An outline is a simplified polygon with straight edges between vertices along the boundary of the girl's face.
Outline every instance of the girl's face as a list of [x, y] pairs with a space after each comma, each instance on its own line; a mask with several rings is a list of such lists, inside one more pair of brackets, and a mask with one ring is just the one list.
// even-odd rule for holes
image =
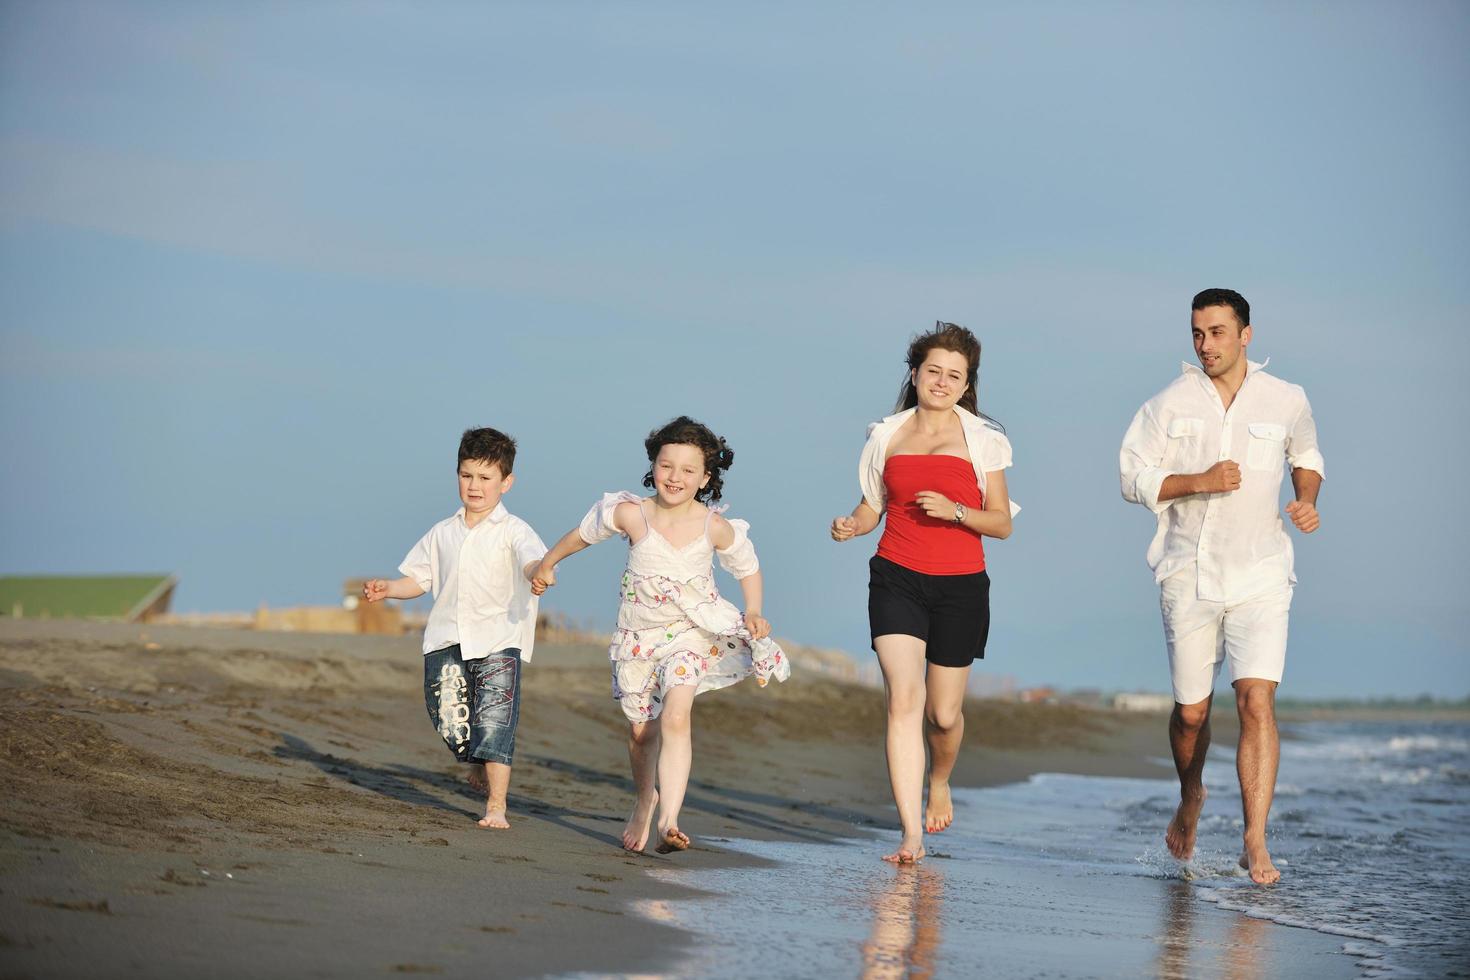
[[704, 488], [711, 478], [705, 469], [703, 452], [695, 445], [669, 443], [661, 447], [653, 463], [654, 489], [664, 505], [673, 506], [685, 503], [693, 499], [696, 492]]
[[953, 407], [968, 388], [967, 375], [969, 367], [967, 358], [961, 353], [936, 347], [929, 350], [920, 366], [911, 372], [911, 377], [920, 407], [933, 410], [948, 409]]

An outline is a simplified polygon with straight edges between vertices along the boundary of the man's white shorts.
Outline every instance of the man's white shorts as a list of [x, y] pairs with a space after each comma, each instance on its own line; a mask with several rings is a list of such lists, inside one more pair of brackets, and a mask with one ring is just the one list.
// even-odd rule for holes
[[1181, 704], [1195, 704], [1211, 695], [1222, 661], [1229, 656], [1232, 683], [1245, 678], [1280, 682], [1283, 673], [1288, 631], [1288, 613], [1294, 587], [1289, 584], [1230, 604], [1197, 598], [1197, 571], [1191, 567], [1172, 576], [1162, 582], [1160, 603], [1170, 663], [1174, 700]]

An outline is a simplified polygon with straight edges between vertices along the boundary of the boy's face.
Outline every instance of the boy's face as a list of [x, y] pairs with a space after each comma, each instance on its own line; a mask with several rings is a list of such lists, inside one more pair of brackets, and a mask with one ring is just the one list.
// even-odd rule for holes
[[495, 509], [504, 493], [508, 492], [514, 481], [514, 475], [502, 475], [498, 463], [467, 459], [459, 464], [458, 471], [459, 495], [467, 513], [481, 515], [487, 514]]

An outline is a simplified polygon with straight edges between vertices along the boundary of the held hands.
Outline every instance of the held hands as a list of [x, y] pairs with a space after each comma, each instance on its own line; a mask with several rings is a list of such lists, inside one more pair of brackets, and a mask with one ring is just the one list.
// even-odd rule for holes
[[378, 579], [372, 579], [364, 582], [362, 596], [369, 603], [377, 602], [388, 597], [389, 584], [386, 580]]
[[1288, 504], [1285, 508], [1285, 512], [1291, 519], [1295, 527], [1302, 533], [1311, 533], [1320, 527], [1320, 519], [1315, 505], [1310, 502], [1298, 500]]
[[830, 531], [833, 540], [839, 542], [850, 540], [857, 534], [857, 520], [849, 515], [834, 518]]
[[1206, 493], [1233, 492], [1241, 487], [1241, 474], [1239, 464], [1229, 459], [1219, 461], [1198, 476], [1199, 488], [1197, 492]]
[[542, 560], [537, 566], [532, 576], [531, 583], [531, 588], [533, 595], [540, 596], [544, 594], [546, 590], [556, 584], [556, 578], [554, 572], [554, 566], [549, 566]]
[[744, 615], [744, 621], [747, 629], [753, 639], [761, 639], [769, 636], [771, 631], [769, 622], [760, 613], [747, 611]]
[[934, 491], [921, 491], [915, 496], [915, 501], [928, 517], [947, 522], [954, 522], [957, 514], [955, 502]]

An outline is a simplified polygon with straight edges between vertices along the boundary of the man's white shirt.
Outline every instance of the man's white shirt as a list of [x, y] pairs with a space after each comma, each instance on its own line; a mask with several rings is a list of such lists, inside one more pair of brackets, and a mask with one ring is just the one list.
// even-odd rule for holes
[[466, 526], [464, 508], [432, 527], [407, 555], [398, 570], [435, 597], [424, 633], [423, 650], [425, 654], [459, 643], [464, 659], [479, 659], [503, 649], [519, 648], [523, 662], [531, 659], [539, 603], [523, 573], [526, 565], [540, 560], [548, 549], [527, 522], [510, 514], [502, 502], [473, 528]]
[[[1127, 500], [1145, 505], [1158, 515], [1158, 525], [1146, 557], [1158, 583], [1195, 563], [1198, 567], [1198, 598], [1212, 601], [1235, 602], [1294, 581], [1292, 545], [1282, 522], [1280, 496], [1285, 467], [1309, 469], [1325, 477], [1323, 457], [1318, 449], [1315, 424], [1303, 389], [1264, 372], [1264, 363], [1248, 362], [1246, 378], [1227, 412], [1213, 382], [1199, 367], [1185, 363], [1182, 375], [1141, 407], [1126, 433], [1120, 451], [1121, 490]], [[1241, 466], [1241, 486], [1232, 492], [1189, 495], [1159, 502], [1162, 483], [1169, 475], [1201, 473], [1227, 458]]]

